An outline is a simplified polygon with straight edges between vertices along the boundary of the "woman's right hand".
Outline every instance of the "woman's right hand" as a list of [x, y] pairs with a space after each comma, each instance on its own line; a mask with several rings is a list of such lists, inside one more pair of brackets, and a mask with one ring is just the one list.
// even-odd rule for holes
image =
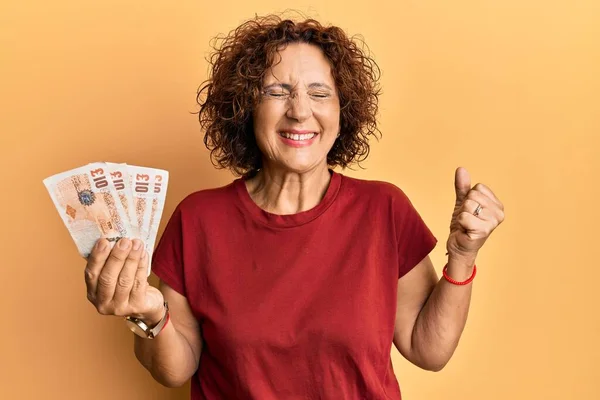
[[87, 297], [101, 315], [112, 315], [121, 317], [130, 316], [140, 319], [150, 326], [154, 325], [160, 321], [164, 314], [164, 299], [162, 294], [157, 288], [150, 286], [147, 280], [148, 256], [141, 241], [137, 239], [131, 240], [123, 237], [112, 249], [107, 239], [100, 239], [90, 254], [85, 270], [85, 280], [87, 288]]

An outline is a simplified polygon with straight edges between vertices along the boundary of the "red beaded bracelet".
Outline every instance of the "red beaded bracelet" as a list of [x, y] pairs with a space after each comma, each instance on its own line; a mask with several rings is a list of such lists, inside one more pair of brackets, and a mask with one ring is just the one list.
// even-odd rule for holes
[[443, 269], [443, 275], [446, 280], [453, 284], [458, 285], [464, 285], [468, 284], [473, 281], [474, 278], [476, 274], [477, 268], [476, 270], [476, 265], [473, 266], [473, 271], [471, 276], [466, 280], [462, 282], [457, 281], [451, 278], [447, 273], [448, 264], [446, 264]]

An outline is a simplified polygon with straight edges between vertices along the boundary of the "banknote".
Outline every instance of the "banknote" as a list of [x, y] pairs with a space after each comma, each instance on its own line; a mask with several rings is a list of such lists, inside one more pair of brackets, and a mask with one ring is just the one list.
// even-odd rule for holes
[[138, 237], [144, 240], [148, 239], [149, 231], [150, 218], [152, 210], [152, 201], [155, 196], [152, 188], [154, 173], [154, 169], [140, 166], [128, 165], [127, 167], [131, 178], [132, 186], [132, 192], [136, 223], [138, 231]]
[[151, 255], [154, 248], [155, 243], [164, 207], [166, 196], [169, 176], [167, 171], [156, 169], [153, 172], [153, 195], [148, 226], [148, 235], [146, 239], [147, 246]]
[[129, 219], [123, 208], [114, 184], [108, 176], [108, 170], [104, 163], [94, 163], [46, 178], [43, 182], [47, 189], [54, 204], [77, 247], [80, 255], [87, 258], [98, 238], [105, 238], [111, 242], [115, 242], [124, 237], [132, 236]]
[[64, 223], [68, 229], [81, 255], [87, 257], [98, 239], [105, 238], [114, 243], [124, 237], [142, 240], [149, 255], [148, 276], [151, 271], [151, 259], [165, 203], [169, 174], [166, 170], [125, 164], [125, 163], [97, 162], [46, 178], [44, 183]]
[[106, 165], [109, 171], [109, 175], [116, 190], [119, 196], [123, 209], [129, 220], [133, 237], [139, 237], [139, 230], [136, 218], [135, 208], [133, 200], [133, 196], [131, 180], [127, 164], [123, 163], [115, 163], [107, 162]]
[[168, 172], [164, 170], [132, 165], [127, 166], [129, 172], [132, 184], [133, 201], [139, 235], [138, 237], [142, 240], [149, 255], [149, 260], [151, 265], [153, 251], [166, 197], [166, 193], [168, 182]]

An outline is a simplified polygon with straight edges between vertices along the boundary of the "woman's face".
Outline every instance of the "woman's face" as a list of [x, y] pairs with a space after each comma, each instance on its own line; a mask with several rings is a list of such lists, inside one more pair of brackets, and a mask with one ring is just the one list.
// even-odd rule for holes
[[279, 168], [298, 173], [306, 172], [319, 167], [327, 166], [327, 155], [335, 141], [340, 129], [340, 106], [330, 64], [320, 49], [314, 45], [303, 43], [292, 43], [279, 53], [281, 61], [267, 71], [263, 82], [262, 97], [253, 114], [255, 138], [263, 156], [263, 165]]

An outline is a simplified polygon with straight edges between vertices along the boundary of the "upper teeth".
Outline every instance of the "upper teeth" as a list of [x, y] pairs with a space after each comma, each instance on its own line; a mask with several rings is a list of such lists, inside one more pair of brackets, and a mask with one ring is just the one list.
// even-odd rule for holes
[[281, 135], [289, 139], [296, 140], [307, 140], [312, 138], [316, 135], [315, 133], [299, 134], [294, 134], [286, 132], [281, 132]]

